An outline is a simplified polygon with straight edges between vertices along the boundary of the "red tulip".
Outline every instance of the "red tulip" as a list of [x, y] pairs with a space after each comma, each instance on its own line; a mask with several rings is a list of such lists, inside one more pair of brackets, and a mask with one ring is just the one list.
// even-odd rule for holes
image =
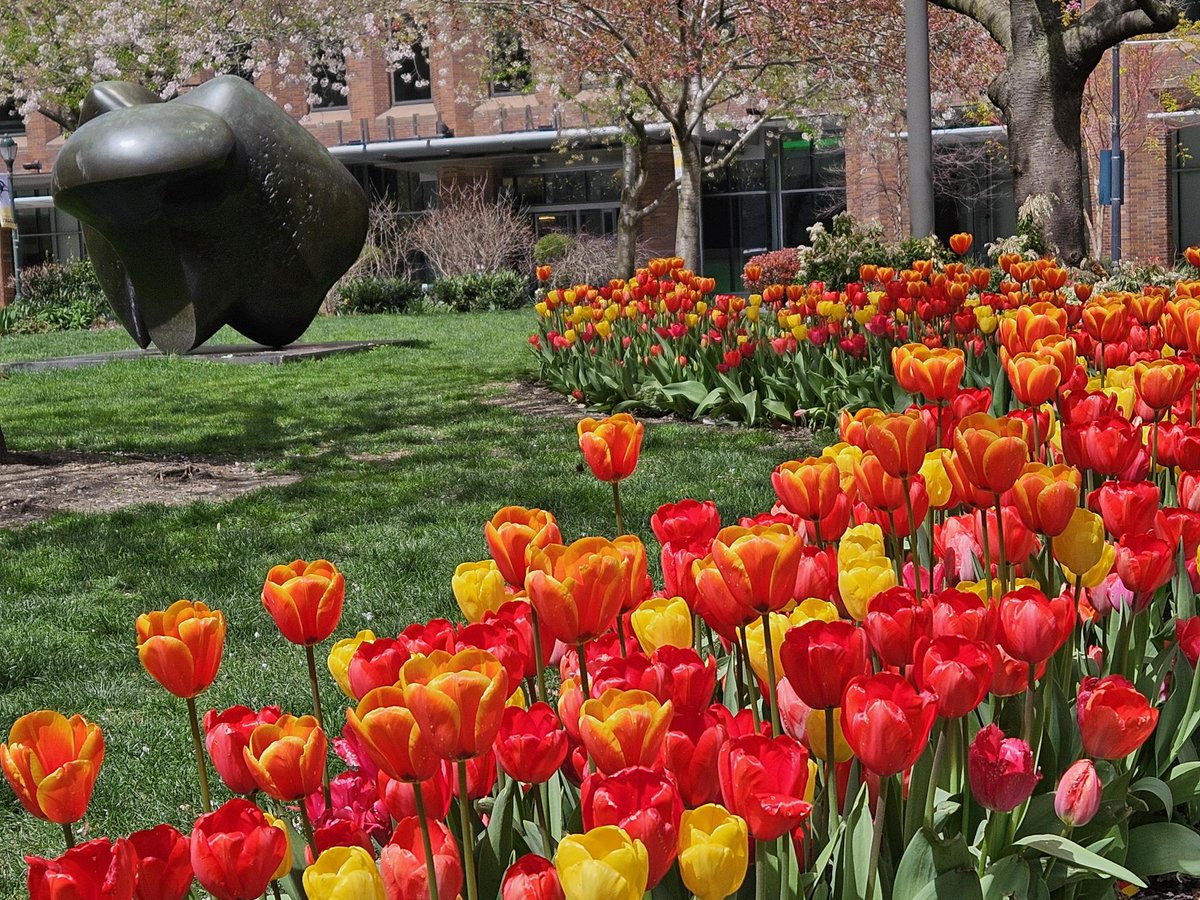
[[[391, 817], [379, 789], [380, 780], [376, 777], [370, 777], [358, 771], [346, 771], [333, 778], [330, 784], [331, 803], [326, 807], [323, 791], [315, 791], [304, 800], [311, 821], [319, 827], [328, 827], [343, 822], [351, 824], [355, 834], [361, 834], [382, 844], [387, 841], [391, 828]], [[365, 849], [373, 849], [364, 844]], [[346, 847], [351, 844], [338, 844]]]
[[[730, 735], [723, 719], [715, 707], [701, 712], [690, 710], [678, 712], [673, 716], [662, 747], [660, 758], [662, 764], [674, 777], [686, 808], [695, 808], [714, 801], [719, 795], [718, 754]], [[722, 705], [718, 705], [721, 713], [728, 714], [728, 710]]]
[[1154, 591], [1170, 580], [1175, 571], [1175, 561], [1173, 549], [1169, 543], [1150, 532], [1136, 534], [1126, 534], [1117, 542], [1115, 568], [1125, 586], [1135, 595], [1135, 610], [1144, 609]]
[[808, 751], [790, 736], [771, 737], [751, 734], [729, 740], [720, 751], [718, 766], [723, 805], [732, 813], [746, 820], [749, 833], [755, 840], [769, 841], [791, 831], [802, 823], [811, 812], [811, 805], [804, 800], [809, 774]]
[[784, 672], [800, 699], [814, 709], [841, 707], [843, 693], [851, 680], [867, 670], [867, 646], [866, 633], [852, 623], [844, 621], [826, 622], [813, 620], [788, 631], [780, 650], [780, 656]]
[[[489, 795], [495, 785], [498, 775], [498, 770], [496, 756], [494, 750], [489, 749], [485, 754], [466, 760], [467, 790], [468, 798], [473, 801], [481, 799]], [[459, 783], [457, 778], [451, 778], [451, 785], [453, 797], [459, 797]]]
[[[1010, 656], [1003, 647], [997, 646], [991, 693], [998, 697], [1007, 697], [1022, 693], [1029, 688], [1029, 664]], [[1042, 678], [1046, 669], [1046, 661], [1037, 664], [1034, 670], [1036, 679]]]
[[707, 547], [720, 531], [720, 516], [716, 506], [712, 501], [700, 501], [686, 499], [675, 503], [662, 505], [651, 518], [651, 527], [658, 541], [664, 546], [670, 544]]
[[1159, 508], [1161, 493], [1158, 487], [1150, 482], [1108, 481], [1088, 497], [1088, 506], [1102, 517], [1106, 530], [1117, 540], [1127, 533], [1145, 532], [1154, 529], [1155, 515]]
[[580, 802], [585, 832], [604, 825], [618, 825], [632, 838], [643, 842], [649, 857], [648, 890], [658, 884], [674, 862], [677, 852], [679, 825], [683, 810], [683, 802], [675, 783], [668, 775], [643, 767], [630, 767], [609, 775], [594, 772], [583, 781]]
[[[389, 842], [380, 852], [380, 868], [388, 900], [428, 900], [430, 895], [426, 862], [419, 819], [414, 815], [399, 822]], [[445, 900], [458, 897], [463, 885], [463, 872], [457, 842], [444, 823], [432, 818], [428, 822], [434, 866], [436, 896]]]
[[1175, 636], [1180, 649], [1191, 666], [1195, 668], [1200, 657], [1200, 616], [1194, 616], [1188, 619], [1175, 619]]
[[922, 640], [916, 651], [917, 668], [915, 680], [918, 686], [935, 694], [937, 698], [939, 716], [949, 719], [958, 718], [974, 710], [984, 699], [991, 688], [994, 666], [994, 653], [991, 645], [956, 636], [943, 636], [932, 641]]
[[1063, 452], [1067, 463], [1082, 469], [1087, 469], [1106, 476], [1118, 476], [1132, 465], [1143, 446], [1140, 434], [1130, 421], [1119, 416], [1105, 416], [1086, 423], [1075, 425], [1066, 425], [1062, 430]]
[[568, 737], [553, 709], [544, 702], [532, 704], [528, 711], [509, 706], [504, 713], [494, 746], [500, 765], [509, 776], [521, 782], [539, 784], [549, 780], [566, 758]]
[[405, 643], [397, 639], [387, 638], [380, 638], [372, 641], [365, 641], [358, 647], [350, 661], [347, 671], [351, 691], [355, 698], [360, 701], [371, 691], [379, 687], [392, 686], [398, 682], [400, 669], [411, 655]]
[[288, 840], [284, 831], [269, 824], [262, 812], [254, 804], [242, 799], [232, 799], [216, 810], [197, 819], [190, 839], [191, 861], [197, 880], [217, 900], [257, 900], [266, 890], [269, 882], [289, 852]]
[[176, 829], [165, 823], [150, 829], [134, 832], [128, 839], [137, 856], [135, 899], [140, 900], [182, 900], [189, 892], [193, 879], [189, 840]]
[[850, 746], [867, 771], [883, 777], [900, 772], [912, 766], [926, 747], [937, 713], [937, 701], [933, 695], [916, 689], [901, 676], [886, 672], [870, 676], [859, 676], [848, 684], [841, 706], [841, 721], [843, 733]]
[[1195, 558], [1200, 544], [1200, 513], [1179, 507], [1170, 507], [1157, 510], [1155, 516], [1153, 530], [1157, 536], [1168, 542], [1173, 552], [1182, 547], [1185, 560]]
[[875, 596], [868, 602], [868, 611], [863, 627], [872, 647], [885, 664], [899, 667], [913, 663], [913, 652], [918, 639], [929, 635], [929, 606], [917, 603], [914, 592], [906, 587], [895, 587]]
[[1158, 710], [1122, 676], [1111, 675], [1102, 679], [1086, 676], [1080, 685], [1077, 702], [1077, 717], [1085, 753], [1097, 759], [1121, 759], [1138, 749], [1152, 734], [1158, 720]]
[[1056, 791], [1054, 807], [1056, 813], [1062, 822], [1070, 828], [1085, 826], [1093, 819], [1099, 810], [1102, 797], [1103, 786], [1091, 759], [1081, 759], [1068, 768], [1061, 778]]
[[234, 706], [223, 711], [209, 710], [204, 717], [205, 742], [208, 753], [218, 774], [233, 793], [248, 794], [258, 789], [257, 785], [244, 757], [244, 750], [248, 745], [251, 734], [258, 725], [276, 723], [282, 714], [278, 706], [266, 706], [257, 712], [245, 706]]
[[132, 900], [135, 891], [137, 855], [129, 841], [122, 839], [111, 841], [105, 837], [83, 843], [69, 850], [56, 860], [33, 856], [25, 857], [28, 866], [27, 887], [30, 900]]
[[566, 900], [554, 864], [544, 857], [531, 853], [523, 856], [509, 867], [502, 882], [500, 900]]
[[526, 669], [526, 661], [522, 653], [522, 644], [520, 636], [516, 628], [505, 620], [494, 620], [467, 625], [459, 630], [455, 647], [455, 651], [471, 647], [485, 650], [493, 655], [503, 666], [510, 685], [514, 688], [519, 685]]
[[803, 546], [801, 550], [794, 596], [802, 600], [812, 598], [834, 601], [838, 594], [836, 548], [830, 547], [823, 550], [814, 546]]
[[[983, 548], [983, 517], [986, 516], [987, 526], [988, 547], [992, 560], [999, 560], [1002, 545], [1005, 559], [1010, 563], [1017, 564], [1027, 559], [1039, 547], [1035, 534], [1024, 525], [1015, 507], [1003, 504], [1001, 522], [1003, 530], [997, 527], [996, 512], [994, 508], [977, 510], [972, 517], [973, 528], [978, 545]], [[1003, 533], [1003, 545], [999, 540]]]
[[381, 770], [377, 776], [378, 792], [391, 818], [398, 821], [417, 814], [415, 790], [420, 788], [425, 809], [428, 816], [435, 819], [445, 819], [449, 812], [453, 793], [451, 785], [456, 782], [453, 764], [445, 760], [439, 760], [434, 774], [422, 781], [412, 782], [393, 779]]
[[992, 811], [1009, 812], [1028, 799], [1041, 776], [1040, 770], [1035, 768], [1032, 751], [1028, 743], [1018, 738], [1005, 738], [1002, 731], [994, 724], [989, 724], [978, 732], [968, 751], [968, 774], [973, 796], [984, 807]]
[[456, 652], [457, 626], [447, 619], [435, 618], [427, 621], [410, 624], [396, 638], [410, 656], [418, 654], [429, 656], [436, 650], [442, 650], [452, 655]]
[[986, 604], [980, 596], [971, 592], [957, 589], [947, 589], [933, 596], [930, 600], [931, 615], [930, 622], [930, 636], [936, 638], [945, 635], [956, 635], [990, 644], [995, 641], [995, 607]]
[[542, 657], [539, 661], [535, 652], [533, 611], [530, 603], [526, 600], [513, 600], [503, 604], [497, 611], [484, 613], [483, 622], [501, 621], [511, 626], [518, 637], [522, 656], [525, 662], [525, 670], [522, 677], [535, 679], [538, 671], [549, 664], [555, 645], [554, 636], [540, 620], [538, 626]]
[[997, 642], [1014, 658], [1034, 664], [1047, 660], [1069, 639], [1073, 631], [1076, 611], [1070, 599], [1064, 596], [1049, 598], [1036, 588], [1024, 587], [1006, 594], [999, 600], [997, 622]]

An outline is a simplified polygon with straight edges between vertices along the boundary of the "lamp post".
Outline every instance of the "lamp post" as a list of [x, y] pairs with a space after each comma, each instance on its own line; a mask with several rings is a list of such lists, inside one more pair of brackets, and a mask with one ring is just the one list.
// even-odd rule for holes
[[927, 237], [935, 231], [930, 80], [928, 0], [904, 0], [904, 10], [906, 33], [905, 43], [906, 57], [906, 110], [909, 206], [911, 231], [914, 237]]
[[19, 232], [16, 226], [15, 215], [15, 188], [13, 180], [13, 168], [17, 154], [17, 144], [11, 136], [6, 135], [0, 139], [0, 158], [6, 165], [8, 177], [8, 183], [10, 195], [7, 201], [14, 213], [12, 237], [13, 273], [15, 296], [18, 300], [21, 295], [19, 245]]

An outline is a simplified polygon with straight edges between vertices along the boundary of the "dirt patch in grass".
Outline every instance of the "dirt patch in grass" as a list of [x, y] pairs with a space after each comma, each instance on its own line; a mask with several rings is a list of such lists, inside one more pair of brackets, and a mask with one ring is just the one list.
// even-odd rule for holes
[[110, 512], [131, 506], [152, 503], [178, 507], [200, 499], [223, 500], [266, 487], [292, 483], [300, 479], [297, 474], [257, 471], [251, 464], [192, 459], [184, 457], [105, 456], [70, 453], [13, 453], [0, 463], [0, 528], [17, 528], [46, 519], [59, 512]]

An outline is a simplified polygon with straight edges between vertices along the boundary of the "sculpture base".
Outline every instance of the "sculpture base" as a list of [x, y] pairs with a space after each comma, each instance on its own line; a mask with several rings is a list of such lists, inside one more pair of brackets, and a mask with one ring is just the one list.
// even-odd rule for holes
[[[316, 343], [299, 343], [280, 348], [270, 348], [258, 345], [203, 346], [174, 358], [201, 360], [218, 363], [279, 365], [292, 362], [360, 352], [387, 346], [420, 347], [423, 342], [415, 340], [394, 339], [388, 340], [339, 341]], [[145, 350], [135, 349], [83, 355], [22, 361], [0, 362], [0, 373], [26, 372], [82, 368], [116, 361], [166, 357], [161, 351], [151, 348]]]

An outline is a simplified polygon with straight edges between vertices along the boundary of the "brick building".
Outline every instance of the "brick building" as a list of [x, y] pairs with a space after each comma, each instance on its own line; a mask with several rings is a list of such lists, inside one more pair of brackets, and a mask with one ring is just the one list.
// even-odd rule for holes
[[[436, 42], [392, 72], [381, 58], [349, 59], [344, 85], [320, 90], [321, 100], [310, 108], [304, 86], [267, 75], [258, 83], [343, 161], [373, 195], [388, 195], [404, 215], [415, 215], [436, 201], [440, 186], [481, 179], [496, 196], [527, 211], [538, 235], [554, 231], [612, 235], [618, 210], [620, 147], [616, 128], [589, 120], [573, 105], [560, 103], [521, 74], [520, 49], [510, 45], [497, 51], [509, 54], [506, 81], [487, 80], [488, 55], [457, 50], [441, 59]], [[809, 226], [846, 208], [862, 221], [877, 221], [892, 235], [906, 230], [903, 134], [881, 139], [854, 131], [850, 123], [830, 122], [822, 135], [806, 135], [768, 127], [728, 170], [705, 181], [702, 204], [702, 270], [717, 278], [720, 289], [737, 289], [742, 265], [753, 254], [805, 242]], [[1185, 246], [1200, 243], [1200, 219], [1191, 215], [1200, 200], [1200, 119], [1187, 112], [1146, 116], [1147, 145], [1162, 149], [1129, 148], [1124, 221], [1124, 255], [1145, 260], [1172, 260]], [[971, 231], [978, 247], [1015, 229], [1011, 179], [1003, 154], [1003, 128], [942, 128], [935, 135], [938, 234]], [[50, 175], [63, 135], [51, 121], [36, 114], [28, 121], [0, 117], [0, 133], [13, 135], [19, 144], [15, 180], [23, 267], [85, 253], [78, 222], [49, 205]], [[643, 225], [643, 241], [656, 253], [672, 253], [676, 207], [669, 196]], [[667, 131], [653, 128], [652, 176], [647, 197], [670, 183], [675, 174]], [[0, 301], [11, 299], [11, 241], [0, 239]], [[1170, 41], [1155, 41], [1156, 52], [1184, 57]]]

